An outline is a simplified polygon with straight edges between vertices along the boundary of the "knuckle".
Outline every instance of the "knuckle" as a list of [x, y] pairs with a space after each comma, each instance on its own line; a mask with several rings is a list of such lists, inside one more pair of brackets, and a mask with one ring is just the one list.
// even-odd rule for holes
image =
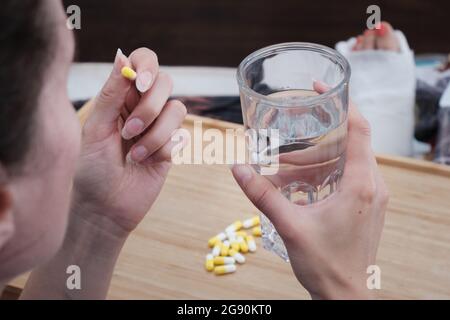
[[369, 203], [369, 204], [373, 202], [376, 195], [376, 188], [373, 182], [371, 181], [365, 181], [367, 182], [359, 186], [357, 195], [360, 200], [365, 203]]
[[262, 190], [259, 194], [256, 195], [255, 199], [255, 203], [261, 208], [266, 208], [269, 203], [270, 194], [270, 190], [266, 188], [267, 189]]
[[113, 100], [115, 94], [115, 90], [113, 90], [113, 88], [108, 85], [107, 85], [102, 89], [97, 97], [97, 102], [100, 103], [108, 103]]

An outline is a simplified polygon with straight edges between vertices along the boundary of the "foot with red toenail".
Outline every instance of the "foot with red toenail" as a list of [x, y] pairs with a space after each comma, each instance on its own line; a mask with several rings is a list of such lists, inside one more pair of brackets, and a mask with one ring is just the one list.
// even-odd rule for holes
[[387, 22], [381, 22], [373, 29], [366, 29], [362, 35], [357, 36], [356, 41], [353, 47], [353, 51], [376, 50], [399, 51], [400, 49], [399, 42], [397, 38], [391, 25]]

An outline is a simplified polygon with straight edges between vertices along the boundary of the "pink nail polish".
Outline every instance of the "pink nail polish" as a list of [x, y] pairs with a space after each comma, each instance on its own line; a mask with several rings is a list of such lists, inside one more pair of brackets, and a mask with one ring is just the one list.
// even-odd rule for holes
[[120, 74], [122, 66], [124, 65], [122, 61], [124, 55], [120, 48], [118, 48], [116, 54], [114, 61], [114, 72], [118, 74]]
[[152, 83], [153, 77], [152, 73], [148, 71], [144, 71], [144, 72], [138, 74], [136, 81], [136, 88], [142, 93], [144, 93], [150, 89]]
[[148, 153], [148, 152], [147, 148], [141, 145], [142, 146], [135, 147], [131, 152], [131, 159], [137, 163], [142, 161], [147, 157]]
[[133, 119], [128, 120], [122, 130], [122, 137], [126, 140], [128, 140], [140, 134], [144, 129], [145, 124], [144, 123], [141, 119], [137, 118], [133, 118]]

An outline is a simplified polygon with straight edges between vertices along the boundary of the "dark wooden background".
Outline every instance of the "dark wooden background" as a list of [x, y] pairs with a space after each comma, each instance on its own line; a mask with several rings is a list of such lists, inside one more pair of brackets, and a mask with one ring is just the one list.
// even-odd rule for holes
[[387, 1], [345, 0], [326, 1], [320, 0], [137, 0], [66, 0], [64, 5], [75, 4], [80, 6], [82, 14], [82, 29], [76, 32], [78, 43], [78, 61], [111, 61], [118, 47], [129, 53], [132, 49], [142, 46], [150, 47], [158, 53], [161, 65], [203, 65], [236, 66], [250, 52], [270, 44], [289, 41], [308, 41], [332, 46], [338, 41], [363, 31], [367, 17], [366, 9], [369, 4], [376, 4], [381, 7], [382, 19], [389, 21], [396, 27], [404, 31], [412, 47], [418, 53], [450, 53], [450, 0], [393, 0]]

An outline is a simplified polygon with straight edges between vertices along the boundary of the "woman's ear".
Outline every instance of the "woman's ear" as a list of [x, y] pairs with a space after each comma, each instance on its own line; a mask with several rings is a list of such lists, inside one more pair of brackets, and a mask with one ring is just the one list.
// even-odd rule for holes
[[14, 222], [12, 212], [13, 202], [11, 193], [6, 186], [0, 184], [0, 251], [12, 236], [14, 232]]

